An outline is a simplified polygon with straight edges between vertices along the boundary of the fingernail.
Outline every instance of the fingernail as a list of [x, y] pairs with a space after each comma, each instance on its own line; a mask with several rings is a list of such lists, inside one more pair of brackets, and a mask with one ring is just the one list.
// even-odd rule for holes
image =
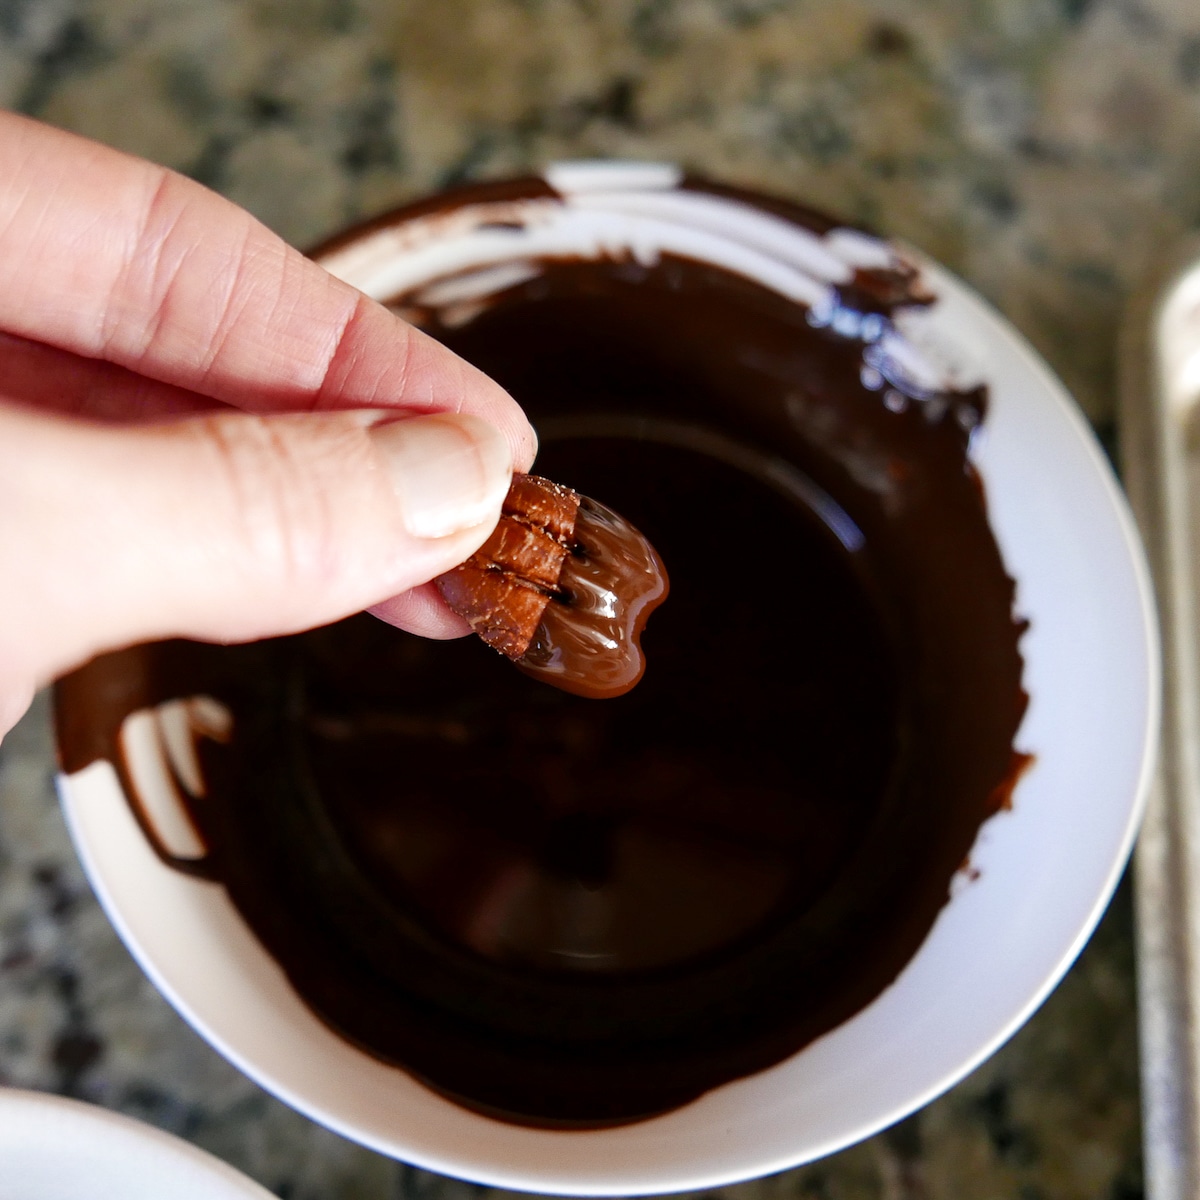
[[511, 480], [511, 458], [507, 441], [497, 429], [472, 415], [446, 413], [412, 418], [376, 426], [370, 433], [389, 467], [405, 526], [412, 535], [421, 538], [439, 538], [476, 525], [497, 514]]

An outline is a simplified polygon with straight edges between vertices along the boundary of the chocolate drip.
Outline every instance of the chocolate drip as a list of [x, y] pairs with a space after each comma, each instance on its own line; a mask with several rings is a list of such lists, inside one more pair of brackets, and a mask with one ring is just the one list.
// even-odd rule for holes
[[646, 666], [640, 642], [648, 616], [666, 597], [669, 586], [666, 571], [657, 553], [627, 520], [592, 499], [582, 498], [572, 537], [572, 552], [565, 561], [556, 594], [544, 612], [530, 645], [518, 664], [527, 674], [578, 695], [600, 700], [628, 693], [640, 680]]

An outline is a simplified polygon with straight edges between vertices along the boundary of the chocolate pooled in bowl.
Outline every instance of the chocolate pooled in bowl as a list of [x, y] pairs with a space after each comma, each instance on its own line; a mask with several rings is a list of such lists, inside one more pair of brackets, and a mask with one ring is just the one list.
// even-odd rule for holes
[[[68, 771], [103, 756], [122, 766], [117, 737], [125, 714], [181, 696], [213, 696], [232, 716], [232, 737], [201, 742], [204, 793], [189, 803], [207, 855], [173, 864], [217, 880], [309, 1006], [346, 1039], [468, 1106], [516, 1122], [594, 1127], [660, 1113], [785, 1058], [861, 1010], [894, 979], [924, 941], [984, 821], [1006, 804], [1023, 762], [1013, 743], [1026, 704], [1013, 595], [967, 449], [986, 414], [985, 389], [932, 388], [905, 371], [896, 314], [931, 302], [916, 272], [895, 263], [855, 271], [823, 306], [785, 296], [731, 269], [666, 251], [654, 256], [540, 257], [513, 281], [464, 308], [415, 292], [394, 296], [395, 306], [507, 387], [531, 416], [541, 440], [537, 471], [612, 506], [647, 536], [671, 571], [671, 595], [644, 632], [648, 671], [632, 691], [604, 702], [565, 693], [516, 671], [476, 641], [424, 642], [363, 616], [306, 634], [237, 648], [170, 642], [102, 657], [59, 685], [60, 747]], [[510, 184], [457, 193], [390, 219], [499, 207], [495, 222], [522, 198], [554, 204], [546, 184]], [[828, 241], [833, 223], [773, 200], [762, 208]], [[759, 203], [723, 189], [690, 185], [712, 197]]]

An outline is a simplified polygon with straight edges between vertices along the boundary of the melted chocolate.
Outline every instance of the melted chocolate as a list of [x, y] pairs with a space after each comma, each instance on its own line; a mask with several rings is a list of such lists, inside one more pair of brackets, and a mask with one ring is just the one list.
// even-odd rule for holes
[[[657, 1113], [782, 1059], [862, 1009], [892, 981], [924, 940], [983, 822], [1006, 802], [1021, 761], [1012, 743], [1025, 706], [1012, 594], [966, 445], [985, 408], [983, 394], [929, 396], [867, 386], [862, 343], [806, 320], [806, 311], [743, 279], [689, 261], [556, 264], [499, 297], [468, 325], [431, 331], [507, 386], [532, 416], [543, 442], [538, 471], [614, 505], [653, 541], [672, 571], [672, 596], [645, 633], [652, 668], [633, 692], [602, 704], [541, 686], [475, 642], [427, 643], [361, 617], [301, 636], [234, 648], [168, 643], [106, 656], [59, 685], [59, 740], [66, 770], [115, 753], [116, 728], [129, 708], [180, 695], [212, 694], [234, 712], [233, 741], [203, 746], [207, 793], [191, 807], [209, 853], [205, 863], [310, 1006], [342, 1036], [466, 1104], [518, 1122], [599, 1125]], [[877, 312], [897, 298], [875, 286]]]
[[669, 586], [665, 568], [656, 551], [626, 519], [591, 498], [582, 497], [569, 554], [556, 591], [518, 665], [531, 676], [578, 695], [594, 699], [609, 699], [626, 694], [641, 680], [645, 667], [640, 638], [650, 615], [666, 597]]

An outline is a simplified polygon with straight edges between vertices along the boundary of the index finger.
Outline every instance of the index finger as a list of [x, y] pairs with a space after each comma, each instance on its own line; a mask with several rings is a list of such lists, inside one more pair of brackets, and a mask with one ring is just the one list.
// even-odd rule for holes
[[515, 465], [526, 469], [534, 456], [535, 438], [521, 410], [502, 388], [426, 335], [307, 259], [237, 206], [183, 176], [85, 139], [10, 113], [0, 113], [0, 330], [126, 367], [143, 375], [220, 401], [259, 411], [362, 407], [471, 412], [501, 429], [511, 443]]

